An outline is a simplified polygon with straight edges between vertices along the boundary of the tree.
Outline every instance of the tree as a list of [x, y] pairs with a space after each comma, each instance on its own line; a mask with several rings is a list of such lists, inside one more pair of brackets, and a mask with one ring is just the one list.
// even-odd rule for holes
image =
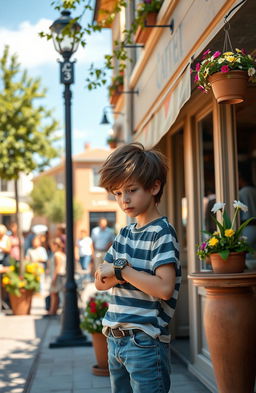
[[[63, 223], [65, 220], [65, 191], [57, 188], [56, 182], [54, 178], [50, 176], [44, 176], [36, 182], [32, 191], [30, 195], [30, 203], [29, 203], [35, 214], [42, 215], [48, 218], [49, 221], [55, 223]], [[74, 217], [75, 221], [80, 219], [83, 214], [83, 206], [78, 202], [74, 201]]]
[[8, 45], [4, 50], [3, 55], [0, 59], [0, 178], [8, 180], [14, 180], [15, 184], [16, 214], [16, 218], [20, 235], [18, 201], [19, 200], [17, 183], [21, 173], [30, 174], [34, 169], [42, 170], [45, 166], [49, 165], [51, 159], [58, 156], [58, 150], [54, 147], [54, 143], [59, 139], [55, 134], [58, 125], [57, 121], [53, 118], [51, 110], [47, 110], [43, 105], [39, 105], [37, 102], [46, 96], [46, 90], [41, 88], [41, 84], [40, 79], [30, 78], [26, 70], [21, 70], [16, 55], [10, 55]]

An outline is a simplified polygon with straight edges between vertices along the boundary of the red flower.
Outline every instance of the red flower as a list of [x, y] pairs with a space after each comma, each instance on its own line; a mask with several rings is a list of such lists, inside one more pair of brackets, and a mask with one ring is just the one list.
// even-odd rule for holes
[[95, 301], [91, 301], [90, 304], [90, 312], [95, 313], [96, 313], [97, 309], [96, 308], [96, 302]]
[[224, 73], [230, 72], [228, 71], [230, 70], [228, 66], [228, 65], [223, 65], [221, 68], [221, 72]]

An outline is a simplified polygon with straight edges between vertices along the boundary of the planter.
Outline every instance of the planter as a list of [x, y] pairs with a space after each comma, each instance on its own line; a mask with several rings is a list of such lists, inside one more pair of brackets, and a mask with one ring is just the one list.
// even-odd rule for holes
[[[134, 39], [136, 43], [138, 43], [145, 44], [148, 39], [149, 35], [150, 35], [153, 28], [143, 27], [144, 26], [139, 26], [136, 32]], [[159, 14], [151, 12], [153, 13], [149, 13], [146, 17], [146, 21], [148, 25], [154, 25], [156, 24], [157, 16]]]
[[110, 141], [112, 142], [107, 142], [110, 148], [113, 149], [117, 147], [117, 142], [115, 141]]
[[123, 85], [121, 85], [117, 87], [118, 92], [113, 91], [113, 93], [111, 93], [110, 98], [110, 104], [114, 106], [116, 105], [120, 97], [123, 90]]
[[92, 372], [94, 375], [101, 376], [107, 376], [109, 375], [108, 362], [108, 353], [106, 337], [101, 333], [93, 333], [92, 336], [92, 340], [96, 358], [97, 363], [98, 364], [92, 367]]
[[214, 273], [224, 274], [235, 273], [240, 273], [244, 271], [245, 267], [245, 253], [243, 252], [231, 252], [226, 260], [222, 259], [220, 255], [216, 253], [210, 255], [210, 259], [212, 267]]
[[13, 294], [9, 294], [11, 306], [14, 315], [29, 315], [30, 313], [33, 295], [34, 291], [24, 290], [25, 289], [21, 290], [21, 295], [19, 296]]
[[248, 82], [248, 74], [244, 71], [237, 70], [233, 70], [226, 73], [218, 72], [210, 76], [209, 79], [214, 95], [218, 103], [231, 104], [235, 104], [243, 102], [245, 100]]
[[256, 284], [256, 272], [225, 275], [221, 275], [210, 273], [193, 273], [188, 277], [193, 280], [194, 285], [206, 288], [206, 296], [204, 317], [203, 318], [206, 336], [213, 366], [219, 393], [254, 393], [256, 354], [256, 299], [252, 289]]

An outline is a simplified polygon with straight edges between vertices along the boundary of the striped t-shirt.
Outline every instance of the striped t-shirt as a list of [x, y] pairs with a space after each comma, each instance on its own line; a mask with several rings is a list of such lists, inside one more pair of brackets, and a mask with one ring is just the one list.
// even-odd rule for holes
[[179, 248], [175, 231], [173, 227], [169, 224], [166, 217], [161, 217], [151, 222], [145, 226], [137, 229], [134, 223], [122, 228], [105, 257], [106, 262], [112, 263], [116, 258], [125, 258], [134, 269], [154, 275], [156, 268], [162, 265], [171, 263], [175, 263], [176, 279], [175, 290], [170, 299], [166, 301], [153, 296], [148, 295], [127, 282], [114, 286], [111, 291], [111, 297], [108, 310], [103, 321], [103, 333], [107, 335], [109, 327], [113, 328], [120, 327], [124, 329], [140, 329], [149, 335], [164, 342], [170, 342], [170, 322], [175, 310], [177, 299], [181, 281], [181, 271], [179, 259]]

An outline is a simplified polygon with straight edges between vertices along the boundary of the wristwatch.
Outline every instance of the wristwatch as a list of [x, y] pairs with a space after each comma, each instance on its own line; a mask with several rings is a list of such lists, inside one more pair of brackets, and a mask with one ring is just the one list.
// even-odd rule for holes
[[115, 277], [120, 281], [123, 281], [123, 278], [121, 272], [124, 267], [128, 265], [128, 261], [126, 259], [122, 258], [117, 258], [119, 259], [114, 260], [113, 264], [114, 266]]

